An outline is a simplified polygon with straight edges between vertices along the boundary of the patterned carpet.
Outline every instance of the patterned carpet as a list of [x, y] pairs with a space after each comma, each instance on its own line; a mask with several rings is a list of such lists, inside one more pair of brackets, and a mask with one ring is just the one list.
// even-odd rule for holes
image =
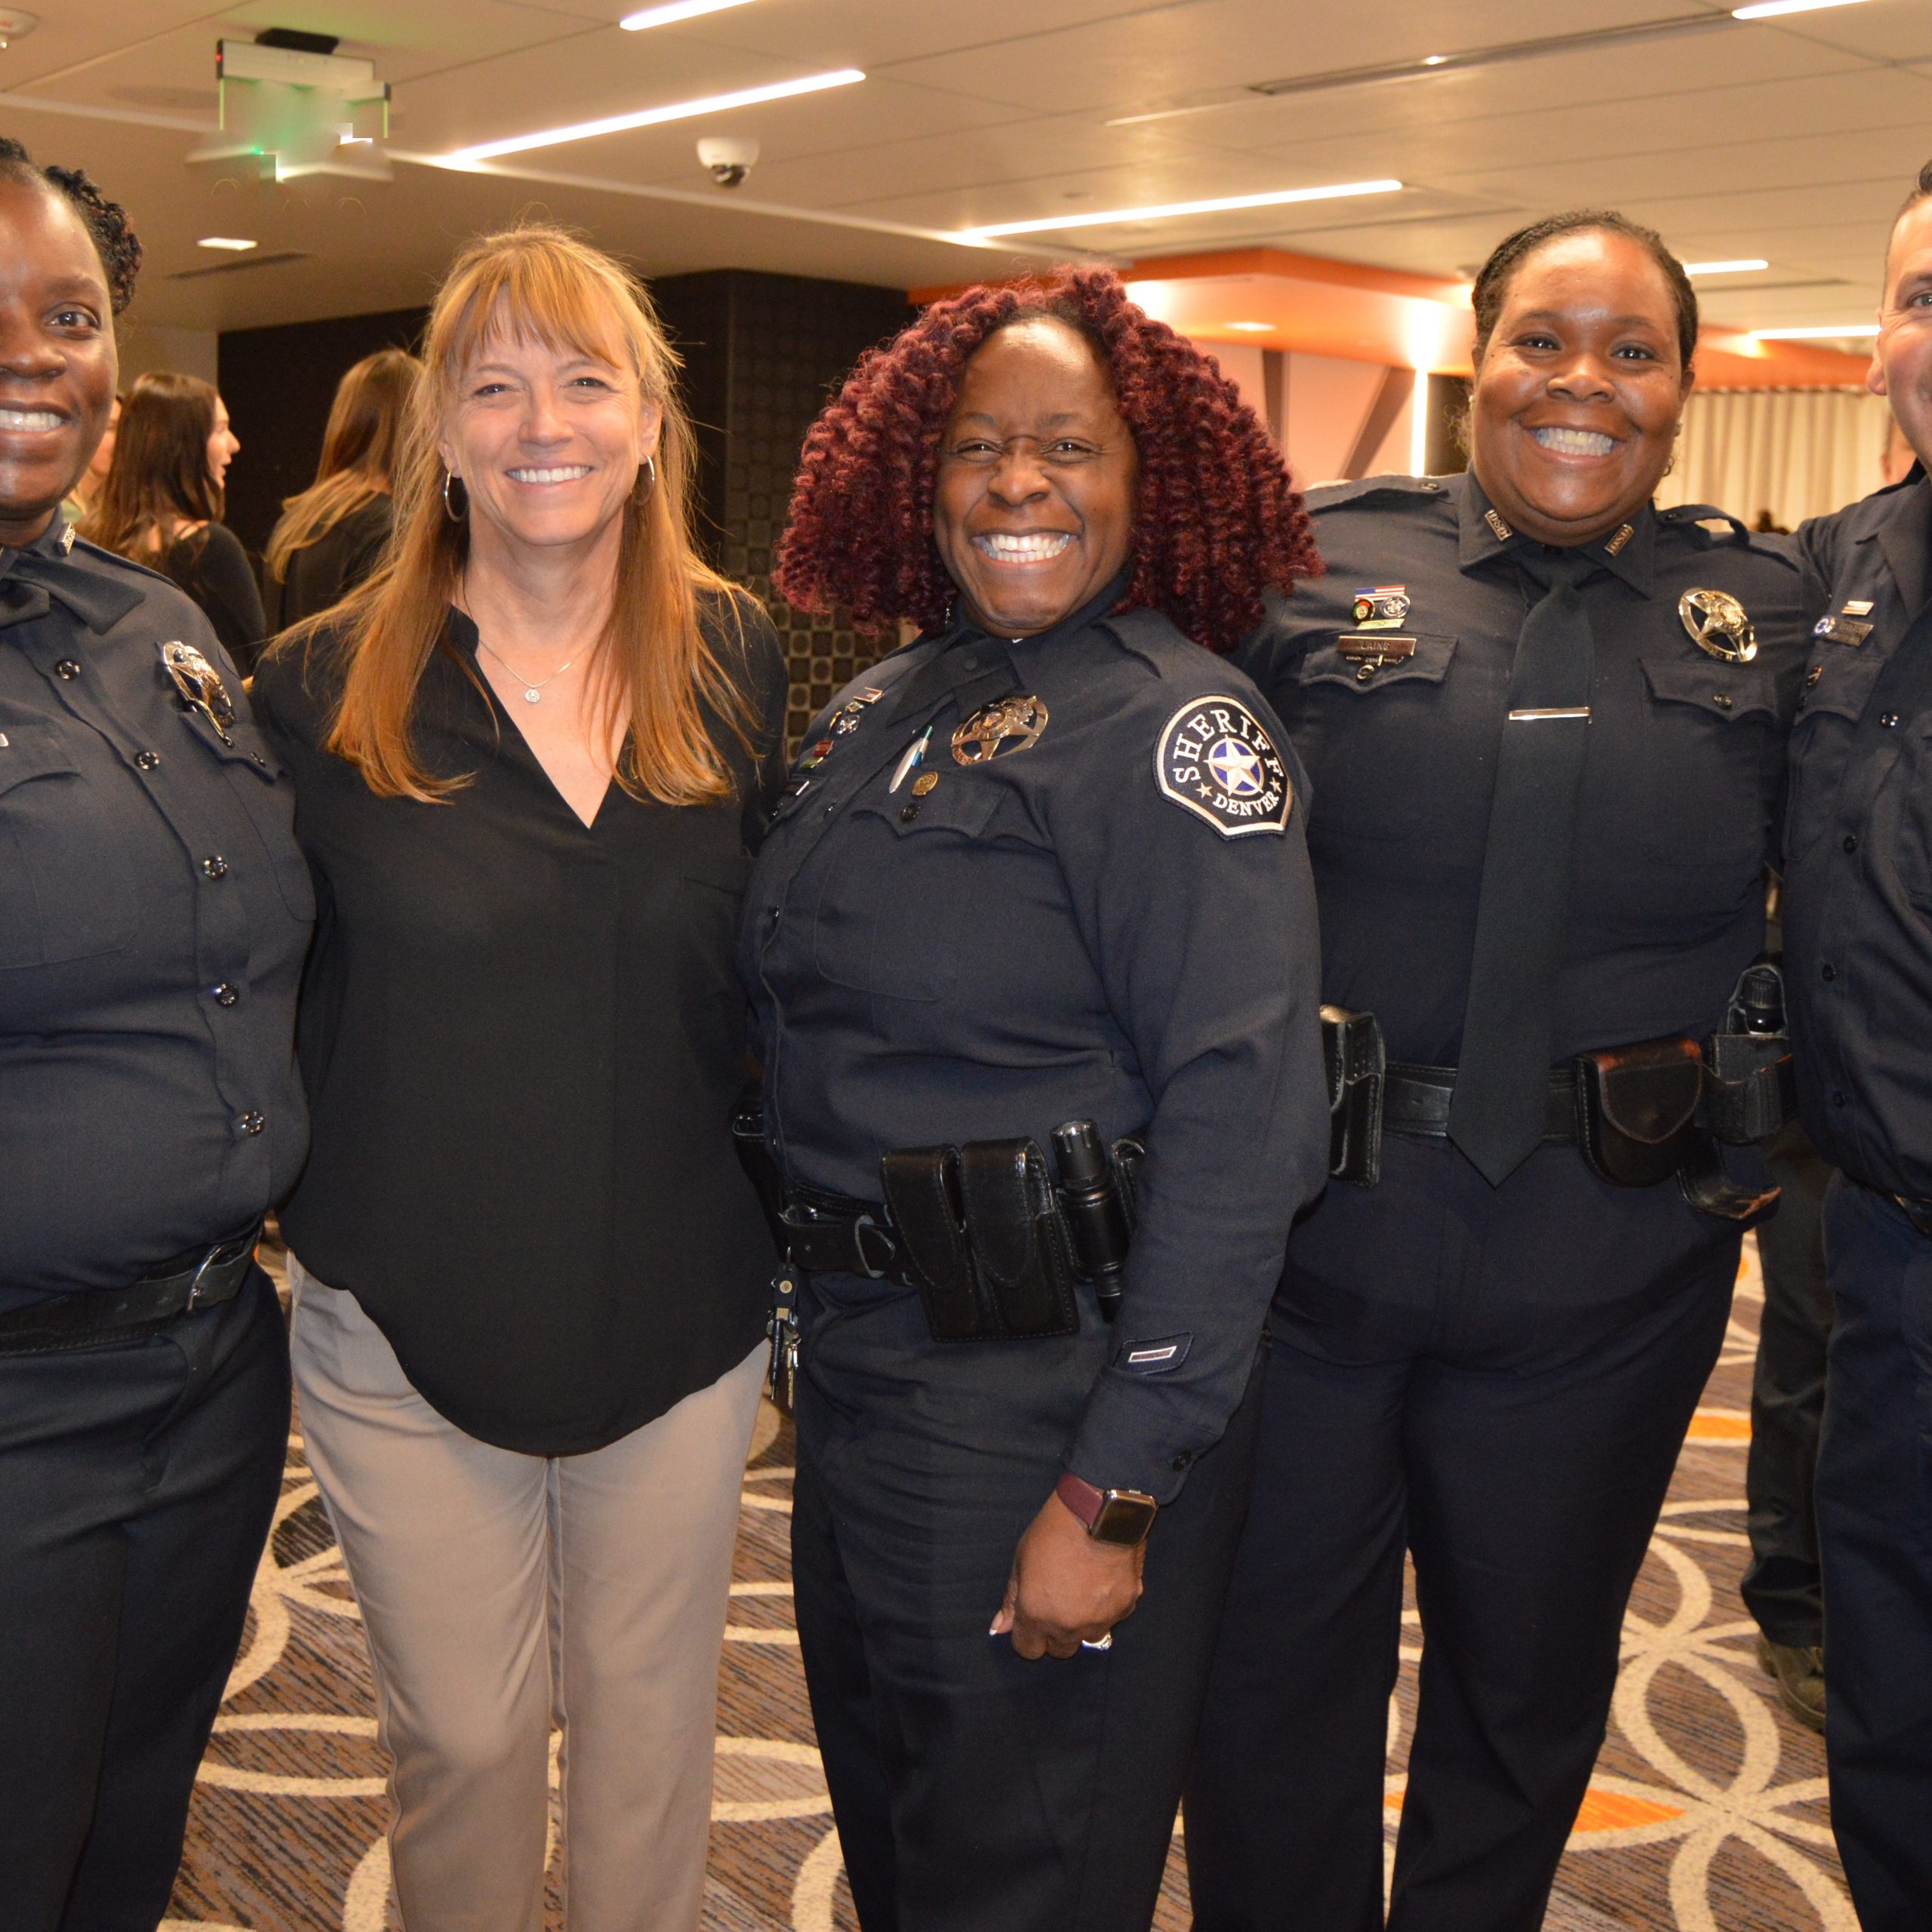
[[[1749, 1253], [1730, 1334], [1684, 1454], [1626, 1623], [1624, 1666], [1611, 1733], [1572, 1841], [1546, 1924], [1552, 1932], [1857, 1932], [1829, 1838], [1821, 1741], [1784, 1716], [1752, 1657], [1755, 1633], [1734, 1588], [1744, 1558], [1744, 1455], [1759, 1291]], [[249, 1630], [201, 1777], [185, 1863], [164, 1932], [382, 1932], [390, 1925], [383, 1767], [376, 1746], [368, 1673], [353, 1603], [296, 1434], [292, 1438], [278, 1522], [256, 1586]], [[705, 1932], [844, 1932], [854, 1925], [806, 1710], [786, 1578], [790, 1432], [766, 1410], [746, 1473], [731, 1627], [722, 1667], [719, 1751]], [[1417, 1635], [1391, 1714], [1391, 1836], [1414, 1699]], [[1176, 1857], [1155, 1923], [1160, 1932], [1181, 1932], [1188, 1923], [1185, 1878]]]

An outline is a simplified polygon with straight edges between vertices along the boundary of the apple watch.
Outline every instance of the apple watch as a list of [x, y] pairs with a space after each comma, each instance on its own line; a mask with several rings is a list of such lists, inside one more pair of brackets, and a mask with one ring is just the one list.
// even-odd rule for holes
[[1096, 1541], [1131, 1548], [1143, 1543], [1157, 1515], [1158, 1506], [1152, 1496], [1135, 1490], [1100, 1489], [1069, 1472], [1060, 1475], [1054, 1493]]

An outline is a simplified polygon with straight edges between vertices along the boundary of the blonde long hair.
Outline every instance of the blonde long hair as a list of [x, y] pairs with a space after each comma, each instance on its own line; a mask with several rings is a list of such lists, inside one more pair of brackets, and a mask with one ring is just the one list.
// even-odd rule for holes
[[343, 519], [390, 491], [397, 468], [405, 421], [422, 366], [415, 357], [398, 348], [380, 350], [355, 363], [342, 377], [330, 411], [315, 482], [307, 489], [285, 500], [264, 559], [270, 575], [284, 581], [294, 553], [318, 541]]
[[[626, 726], [615, 776], [631, 795], [675, 805], [714, 803], [733, 795], [733, 776], [715, 734], [719, 727], [749, 744], [750, 706], [700, 622], [702, 595], [743, 645], [742, 620], [733, 586], [702, 561], [691, 534], [688, 504], [696, 445], [675, 380], [678, 363], [644, 290], [618, 263], [559, 226], [531, 223], [472, 241], [458, 256], [436, 297], [426, 333], [423, 376], [413, 397], [395, 486], [396, 533], [388, 563], [331, 612], [295, 628], [275, 648], [306, 647], [324, 622], [340, 628], [348, 668], [325, 749], [355, 764], [376, 794], [435, 802], [468, 781], [432, 777], [420, 759], [411, 730], [420, 681], [444, 635], [467, 558], [469, 525], [446, 514], [438, 437], [464, 369], [488, 341], [508, 335], [632, 367], [645, 401], [662, 409], [654, 485], [626, 500], [611, 611], [599, 645], [598, 693], [607, 727]], [[465, 673], [483, 690], [480, 674], [457, 653]]]

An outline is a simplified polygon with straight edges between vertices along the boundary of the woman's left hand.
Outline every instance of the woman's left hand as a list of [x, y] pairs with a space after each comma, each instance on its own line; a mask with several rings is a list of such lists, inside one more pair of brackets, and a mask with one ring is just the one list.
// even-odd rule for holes
[[1083, 1642], [1098, 1644], [1134, 1610], [1141, 1593], [1144, 1549], [1096, 1542], [1065, 1504], [1051, 1495], [1018, 1543], [1003, 1603], [991, 1626], [990, 1635], [1011, 1634], [1014, 1650], [1024, 1659], [1074, 1657]]

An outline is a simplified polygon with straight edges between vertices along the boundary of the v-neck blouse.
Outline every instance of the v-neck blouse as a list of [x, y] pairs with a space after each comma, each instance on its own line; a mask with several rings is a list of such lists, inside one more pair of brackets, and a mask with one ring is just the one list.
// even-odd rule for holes
[[737, 796], [718, 806], [672, 808], [611, 788], [589, 827], [573, 813], [475, 668], [475, 629], [455, 611], [420, 688], [416, 741], [430, 771], [470, 780], [437, 804], [376, 796], [353, 767], [320, 749], [340, 686], [340, 658], [328, 643], [265, 661], [253, 687], [257, 715], [295, 778], [297, 832], [315, 881], [319, 917], [304, 985], [297, 1042], [313, 1118], [312, 1156], [281, 1220], [291, 1247], [316, 1278], [352, 1293], [390, 1340], [414, 1384], [444, 1416], [478, 1438], [525, 1454], [562, 1455], [598, 1448], [654, 1419], [741, 1361], [761, 1336], [774, 1254], [729, 1137], [729, 1112], [748, 1075], [745, 1008], [731, 964], [739, 905], [779, 769], [787, 675], [774, 633], [759, 607], [741, 596], [744, 649], [718, 608], [705, 620], [756, 720], [752, 751], [721, 730]]

